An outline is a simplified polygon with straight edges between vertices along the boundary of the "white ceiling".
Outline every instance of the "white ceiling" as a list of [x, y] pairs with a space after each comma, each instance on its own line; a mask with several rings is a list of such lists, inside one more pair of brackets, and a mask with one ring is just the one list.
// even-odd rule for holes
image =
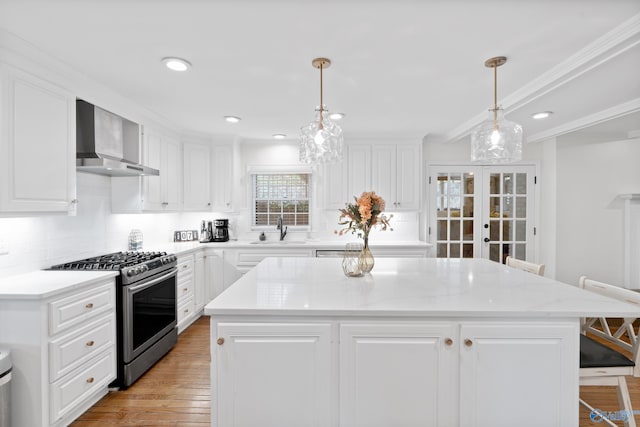
[[[597, 122], [640, 111], [640, 0], [422, 0], [323, 0], [179, 0], [0, 0], [0, 26], [92, 78], [161, 116], [181, 130], [203, 134], [236, 134], [245, 139], [268, 139], [274, 133], [284, 133], [295, 140], [301, 126], [313, 119], [313, 110], [319, 102], [319, 72], [310, 65], [313, 57], [326, 56], [334, 63], [324, 74], [324, 99], [330, 110], [347, 113], [341, 124], [346, 137], [400, 136], [454, 140], [465, 136], [492, 104], [492, 71], [483, 65], [487, 57], [506, 55], [509, 62], [498, 70], [498, 97], [510, 120], [522, 123], [529, 141], [585, 128], [589, 120]], [[176, 74], [163, 68], [160, 59], [167, 56], [180, 56], [194, 63], [189, 73]], [[613, 129], [617, 134], [640, 129], [640, 115], [635, 114]], [[556, 113], [548, 120], [534, 122], [529, 115], [538, 110], [551, 110]], [[224, 115], [242, 116], [243, 122], [233, 125], [221, 120]]]

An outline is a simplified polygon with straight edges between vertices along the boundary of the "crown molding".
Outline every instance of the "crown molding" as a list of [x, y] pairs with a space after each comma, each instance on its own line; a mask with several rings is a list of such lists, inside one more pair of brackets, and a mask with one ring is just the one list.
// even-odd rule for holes
[[[601, 65], [632, 48], [640, 43], [640, 14], [637, 14], [571, 56], [564, 61], [538, 77], [503, 99], [501, 103], [504, 109], [510, 112], [516, 111], [542, 96], [564, 85], [587, 72]], [[447, 141], [456, 141], [469, 135], [474, 127], [486, 119], [486, 110], [444, 135]]]
[[526, 143], [531, 143], [538, 142], [575, 131], [604, 122], [613, 119], [617, 118], [640, 111], [640, 97], [632, 100], [583, 117], [579, 119], [575, 120], [533, 135], [526, 138]]

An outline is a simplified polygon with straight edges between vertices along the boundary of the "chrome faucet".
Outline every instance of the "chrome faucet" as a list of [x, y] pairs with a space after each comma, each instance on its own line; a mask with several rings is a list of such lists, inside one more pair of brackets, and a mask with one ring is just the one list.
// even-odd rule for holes
[[277, 226], [277, 230], [280, 230], [280, 241], [284, 240], [285, 237], [287, 233], [287, 228], [289, 227], [285, 226], [283, 228], [283, 218], [281, 215], [278, 219]]

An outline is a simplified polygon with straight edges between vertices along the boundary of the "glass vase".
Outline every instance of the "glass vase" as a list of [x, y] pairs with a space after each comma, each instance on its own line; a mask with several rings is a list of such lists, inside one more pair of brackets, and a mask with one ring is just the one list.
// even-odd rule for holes
[[359, 257], [363, 249], [362, 243], [347, 243], [345, 247], [342, 265], [343, 270], [344, 274], [348, 277], [359, 277], [363, 275], [359, 262]]
[[364, 245], [360, 254], [358, 258], [358, 263], [363, 273], [369, 273], [373, 268], [375, 263], [373, 255], [369, 249], [368, 242], [368, 237], [364, 237]]

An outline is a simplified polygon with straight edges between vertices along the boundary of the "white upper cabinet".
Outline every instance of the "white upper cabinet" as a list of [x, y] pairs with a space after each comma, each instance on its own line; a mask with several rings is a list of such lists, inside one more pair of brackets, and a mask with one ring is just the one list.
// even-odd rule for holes
[[387, 210], [416, 210], [420, 208], [419, 192], [420, 186], [420, 166], [421, 152], [419, 144], [373, 144], [372, 149], [372, 160], [373, 164], [372, 187], [376, 193], [382, 196], [386, 202]]
[[348, 198], [345, 202], [352, 202], [354, 196], [360, 196], [362, 192], [376, 190], [372, 188], [372, 181], [371, 144], [356, 144], [349, 145], [347, 150], [348, 154], [348, 170], [347, 174], [348, 180]]
[[143, 211], [176, 211], [181, 209], [182, 164], [180, 143], [163, 134], [152, 129], [145, 129], [143, 147], [143, 164], [160, 171], [160, 176], [146, 176], [142, 178], [143, 192]]
[[353, 201], [353, 196], [358, 197], [363, 191], [374, 191], [386, 201], [386, 211], [420, 210], [421, 148], [420, 143], [402, 143], [396, 144], [374, 143], [368, 144], [347, 144], [345, 159], [341, 163], [324, 166], [324, 209], [339, 209], [344, 207], [345, 203]]
[[212, 174], [213, 192], [212, 207], [214, 211], [223, 212], [228, 212], [233, 210], [232, 196], [233, 190], [239, 183], [233, 183], [233, 147], [230, 145], [216, 145], [212, 147]]
[[75, 97], [69, 92], [46, 81], [5, 64], [0, 64], [0, 214], [25, 213], [50, 213], [54, 212], [75, 214], [76, 205], [75, 160]]
[[183, 210], [188, 211], [210, 211], [212, 206], [210, 163], [210, 147], [205, 145], [188, 143], [183, 143], [183, 169], [184, 173], [183, 202]]

